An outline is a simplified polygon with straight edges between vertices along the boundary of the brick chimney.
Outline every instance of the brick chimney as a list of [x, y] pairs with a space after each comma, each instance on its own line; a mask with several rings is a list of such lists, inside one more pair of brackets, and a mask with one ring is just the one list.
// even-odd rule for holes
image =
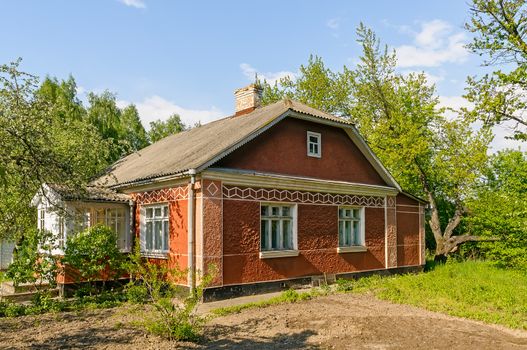
[[234, 94], [235, 96], [235, 116], [246, 114], [251, 112], [260, 106], [262, 90], [261, 88], [255, 84], [252, 84], [245, 87], [235, 90]]

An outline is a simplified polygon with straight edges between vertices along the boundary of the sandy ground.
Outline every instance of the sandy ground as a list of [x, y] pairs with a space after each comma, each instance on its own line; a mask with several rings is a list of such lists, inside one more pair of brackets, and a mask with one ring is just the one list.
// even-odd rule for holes
[[251, 309], [240, 313], [210, 320], [205, 330], [205, 339], [199, 344], [172, 343], [147, 334], [129, 324], [141, 315], [145, 310], [124, 308], [31, 316], [0, 320], [0, 349], [68, 349], [72, 348], [93, 349], [183, 349], [187, 348], [206, 349], [413, 349], [527, 349], [527, 332], [447, 316], [404, 305], [397, 305], [377, 300], [370, 296], [349, 294], [323, 297], [295, 304], [284, 304], [261, 309]]

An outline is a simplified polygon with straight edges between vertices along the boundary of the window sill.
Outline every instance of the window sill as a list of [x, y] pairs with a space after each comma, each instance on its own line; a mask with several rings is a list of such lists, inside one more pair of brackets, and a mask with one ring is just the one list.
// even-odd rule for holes
[[363, 246], [352, 246], [348, 247], [338, 247], [337, 250], [338, 253], [344, 253], [361, 252], [365, 252], [368, 250], [367, 247]]
[[299, 255], [299, 251], [297, 250], [278, 250], [274, 251], [261, 251], [259, 255], [261, 259], [273, 258], [290, 257], [295, 257]]
[[169, 258], [168, 253], [169, 252], [141, 252], [141, 257], [159, 259], [167, 259]]

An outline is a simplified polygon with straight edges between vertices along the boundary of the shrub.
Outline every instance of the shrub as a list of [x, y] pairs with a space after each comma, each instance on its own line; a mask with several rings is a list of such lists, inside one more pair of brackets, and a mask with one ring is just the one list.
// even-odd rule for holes
[[78, 274], [75, 275], [78, 282], [84, 280], [88, 282], [90, 287], [89, 294], [93, 293], [95, 280], [102, 280], [104, 289], [106, 281], [111, 280], [121, 275], [123, 271], [124, 255], [118, 250], [116, 234], [108, 227], [101, 225], [96, 225], [68, 238], [63, 260], [64, 265], [75, 270]]
[[142, 304], [147, 302], [149, 298], [148, 291], [147, 287], [143, 285], [138, 283], [130, 282], [125, 288], [126, 299], [130, 302], [136, 304]]
[[203, 292], [203, 288], [210, 283], [215, 268], [210, 268], [213, 273], [201, 277], [201, 282], [197, 287], [195, 293], [189, 294], [186, 287], [179, 286], [172, 282], [186, 277], [188, 271], [175, 268], [170, 268], [165, 265], [151, 263], [146, 259], [142, 258], [137, 245], [127, 264], [131, 282], [127, 288], [127, 295], [134, 301], [142, 302], [146, 300], [153, 302], [154, 313], [145, 319], [143, 324], [147, 331], [171, 340], [186, 341], [196, 341], [199, 337], [206, 319], [196, 314], [196, 309]]
[[53, 250], [57, 247], [54, 235], [48, 231], [33, 229], [26, 232], [17, 245], [14, 255], [14, 259], [7, 271], [6, 276], [11, 279], [16, 286], [22, 283], [31, 283], [38, 290], [42, 290], [42, 284], [56, 285], [56, 278], [58, 271], [57, 257], [51, 254]]

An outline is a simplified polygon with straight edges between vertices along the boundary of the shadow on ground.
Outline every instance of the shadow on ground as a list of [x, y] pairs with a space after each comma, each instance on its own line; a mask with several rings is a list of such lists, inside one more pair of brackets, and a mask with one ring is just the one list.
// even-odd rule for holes
[[292, 332], [284, 333], [280, 333], [267, 337], [263, 336], [256, 338], [250, 333], [250, 329], [247, 328], [247, 323], [239, 326], [220, 326], [216, 325], [214, 330], [211, 335], [197, 344], [197, 349], [249, 349], [253, 350], [258, 349], [316, 349], [320, 348], [307, 342], [309, 338], [317, 333], [311, 330], [306, 330], [296, 333]]

